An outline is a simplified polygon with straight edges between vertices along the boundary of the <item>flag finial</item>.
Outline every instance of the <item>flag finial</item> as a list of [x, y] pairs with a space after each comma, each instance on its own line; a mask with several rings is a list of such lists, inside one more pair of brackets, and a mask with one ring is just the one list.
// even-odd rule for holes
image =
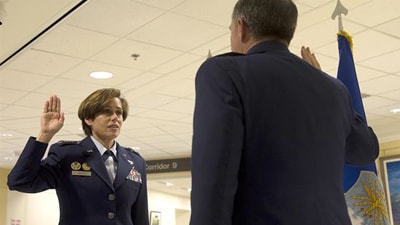
[[342, 4], [340, 1], [341, 0], [337, 0], [337, 3], [334, 11], [331, 16], [332, 19], [334, 20], [337, 15], [338, 17], [338, 23], [339, 31], [343, 31], [343, 26], [341, 14], [347, 15], [348, 11]]

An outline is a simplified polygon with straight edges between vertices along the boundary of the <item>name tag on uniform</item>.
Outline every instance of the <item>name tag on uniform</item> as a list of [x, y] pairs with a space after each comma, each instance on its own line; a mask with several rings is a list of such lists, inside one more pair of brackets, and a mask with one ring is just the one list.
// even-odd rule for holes
[[91, 171], [72, 171], [72, 176], [89, 176], [93, 175], [91, 173]]

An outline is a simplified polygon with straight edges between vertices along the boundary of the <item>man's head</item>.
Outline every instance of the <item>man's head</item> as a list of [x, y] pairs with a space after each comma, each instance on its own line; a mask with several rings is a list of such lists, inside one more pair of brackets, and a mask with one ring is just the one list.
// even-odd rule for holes
[[298, 14], [296, 5], [290, 0], [239, 0], [235, 6], [232, 15], [232, 22], [230, 27], [231, 31], [231, 47], [234, 52], [246, 53], [249, 48], [255, 43], [265, 40], [275, 40], [283, 42], [288, 45], [293, 37], [297, 22], [297, 18]]

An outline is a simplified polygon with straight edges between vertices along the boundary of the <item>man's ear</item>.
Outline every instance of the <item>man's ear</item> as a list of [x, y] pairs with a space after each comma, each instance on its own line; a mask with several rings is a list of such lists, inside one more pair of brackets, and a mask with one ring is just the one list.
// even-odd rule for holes
[[241, 19], [238, 19], [237, 22], [239, 37], [241, 42], [244, 43], [248, 42], [250, 39], [250, 35], [248, 27], [246, 23], [246, 22]]

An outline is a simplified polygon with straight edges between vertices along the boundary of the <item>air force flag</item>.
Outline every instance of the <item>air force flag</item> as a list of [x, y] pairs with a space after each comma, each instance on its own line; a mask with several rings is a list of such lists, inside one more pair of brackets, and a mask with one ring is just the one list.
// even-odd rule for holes
[[[384, 193], [381, 181], [378, 178], [375, 163], [365, 167], [356, 167], [345, 165], [344, 170], [344, 178], [343, 185], [349, 213], [353, 225], [390, 225], [389, 221], [387, 207]], [[364, 120], [367, 123], [357, 78], [354, 63], [352, 51], [352, 39], [345, 31], [340, 31], [338, 34], [339, 64], [337, 78], [342, 81], [349, 91], [353, 99], [353, 106], [355, 110]]]

